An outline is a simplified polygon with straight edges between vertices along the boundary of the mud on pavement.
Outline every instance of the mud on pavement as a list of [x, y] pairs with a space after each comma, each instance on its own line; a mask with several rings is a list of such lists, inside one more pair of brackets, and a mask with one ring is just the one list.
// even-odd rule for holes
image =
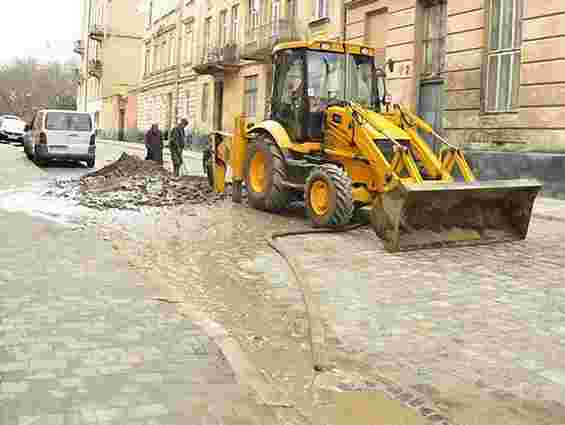
[[83, 176], [79, 180], [55, 181], [51, 191], [52, 195], [74, 199], [84, 206], [100, 210], [109, 209], [123, 209], [136, 210], [143, 206], [154, 207], [164, 207], [185, 204], [212, 204], [225, 198], [227, 194], [217, 194], [210, 187], [205, 177], [197, 176], [184, 176], [177, 178], [159, 164], [153, 161], [144, 160], [134, 155], [123, 153], [116, 161], [98, 170]]

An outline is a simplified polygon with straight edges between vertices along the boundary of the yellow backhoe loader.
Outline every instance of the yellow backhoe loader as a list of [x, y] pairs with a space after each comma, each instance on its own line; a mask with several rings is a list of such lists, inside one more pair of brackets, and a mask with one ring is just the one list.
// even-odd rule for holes
[[[307, 213], [315, 227], [341, 227], [349, 223], [356, 208], [369, 208], [372, 226], [389, 252], [449, 245], [478, 244], [518, 240], [526, 238], [534, 201], [542, 185], [534, 180], [513, 180], [477, 181], [461, 150], [437, 134], [431, 126], [403, 106], [391, 104], [386, 90], [384, 70], [374, 66], [374, 50], [366, 46], [339, 42], [314, 41], [279, 44], [273, 51], [274, 75], [269, 120], [249, 125], [244, 116], [237, 117], [234, 134], [212, 133], [210, 150], [204, 157], [204, 166], [210, 182], [220, 192], [224, 191], [226, 171], [230, 166], [234, 201], [241, 201], [242, 183], [246, 187], [249, 204], [254, 208], [274, 212], [284, 209], [295, 195], [303, 196]], [[436, 154], [421, 135], [434, 138], [444, 147]]]

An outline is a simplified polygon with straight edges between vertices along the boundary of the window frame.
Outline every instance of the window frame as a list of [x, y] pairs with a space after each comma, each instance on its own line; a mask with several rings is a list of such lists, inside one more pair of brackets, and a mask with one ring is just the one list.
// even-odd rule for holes
[[[247, 117], [253, 118], [257, 118], [258, 90], [258, 74], [246, 76], [244, 78], [244, 95], [243, 97], [244, 101], [243, 110]], [[247, 84], [251, 82], [255, 83], [253, 88], [249, 88]], [[249, 102], [249, 98], [253, 98], [253, 103]], [[253, 108], [249, 108], [252, 104]], [[249, 112], [253, 109], [252, 113]]]
[[[487, 31], [485, 44], [482, 74], [481, 113], [488, 114], [514, 113], [518, 111], [520, 103], [520, 92], [522, 33], [524, 4], [524, 0], [488, 0], [485, 26]], [[501, 109], [499, 102], [502, 80], [501, 78], [503, 63], [502, 58], [510, 55], [510, 71], [506, 107]], [[513, 1], [513, 10], [510, 47], [502, 47], [504, 35], [508, 33], [503, 31], [504, 21], [504, 1]], [[495, 49], [492, 45], [493, 35], [493, 16], [497, 12], [498, 41]], [[491, 63], [496, 60], [496, 78], [494, 93], [491, 89]], [[500, 10], [496, 11], [494, 7], [497, 2], [500, 6]], [[490, 106], [493, 100], [491, 96], [495, 96], [493, 107]]]
[[[440, 77], [446, 70], [447, 39], [448, 33], [447, 23], [448, 17], [446, 0], [436, 0], [423, 4], [423, 20], [421, 70], [421, 79], [431, 79]], [[436, 33], [433, 33], [434, 23], [434, 17], [437, 25], [439, 20], [439, 27]], [[428, 51], [431, 56], [431, 63], [427, 62]]]
[[324, 19], [328, 19], [330, 14], [330, 0], [314, 0], [314, 19], [319, 20]]
[[193, 59], [193, 54], [192, 54], [194, 42], [194, 28], [193, 21], [185, 22], [184, 33], [184, 45], [183, 54], [186, 64], [191, 64]]
[[239, 4], [238, 4], [231, 6], [231, 19], [230, 38], [231, 42], [237, 44], [239, 40]]
[[220, 11], [218, 18], [218, 47], [221, 48], [228, 44], [228, 39], [229, 35], [228, 31], [229, 27], [228, 22], [228, 12], [226, 8]]

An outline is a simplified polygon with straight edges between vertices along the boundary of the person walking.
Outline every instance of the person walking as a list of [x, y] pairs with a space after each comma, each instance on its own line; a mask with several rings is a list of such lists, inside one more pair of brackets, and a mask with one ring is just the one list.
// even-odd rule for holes
[[146, 133], [145, 138], [145, 143], [147, 150], [147, 155], [145, 159], [150, 160], [157, 162], [162, 165], [163, 163], [163, 148], [162, 135], [159, 129], [158, 124], [152, 124], [150, 130]]
[[188, 122], [184, 117], [177, 126], [171, 130], [171, 133], [169, 137], [169, 147], [172, 161], [173, 165], [174, 174], [177, 178], [179, 176], [181, 167], [183, 163], [183, 157], [182, 155], [185, 143], [185, 134], [184, 129], [188, 126]]

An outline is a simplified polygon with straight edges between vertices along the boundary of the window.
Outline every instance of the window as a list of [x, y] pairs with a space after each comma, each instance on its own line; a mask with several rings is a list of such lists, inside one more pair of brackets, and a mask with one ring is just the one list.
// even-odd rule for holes
[[167, 46], [167, 41], [165, 38], [162, 42], [161, 47], [161, 52], [160, 50], [161, 55], [161, 59], [160, 66], [161, 64], [161, 69], [167, 68], [167, 61], [168, 57]]
[[153, 123], [160, 123], [160, 104], [159, 100], [157, 96], [153, 96], [152, 107], [153, 105]]
[[436, 1], [430, 1], [425, 5], [424, 12], [424, 22], [422, 70], [423, 77], [437, 77], [445, 70], [446, 56], [447, 17], [447, 2], [444, 0]]
[[201, 120], [202, 122], [206, 122], [208, 117], [208, 98], [209, 84], [205, 83], [203, 86], [202, 98], [201, 111]]
[[170, 36], [169, 45], [169, 64], [170, 66], [174, 66], [176, 62], [175, 57], [175, 32], [172, 32]]
[[46, 122], [45, 126], [47, 130], [72, 131], [91, 131], [92, 127], [91, 119], [89, 114], [81, 114], [61, 112], [49, 112], [46, 116]]
[[485, 112], [508, 112], [518, 107], [521, 54], [521, 34], [522, 0], [489, 0], [489, 23], [488, 46], [486, 69], [486, 81]]
[[244, 96], [244, 113], [249, 117], [255, 117], [257, 109], [257, 94], [258, 90], [257, 85], [257, 76], [245, 77]]
[[272, 16], [273, 34], [275, 36], [279, 34], [280, 27], [281, 21], [280, 23], [281, 15], [281, 1], [279, 0], [273, 0], [272, 4], [272, 8], [271, 12]]
[[190, 102], [191, 100], [189, 91], [186, 91], [185, 94], [185, 118], [189, 119], [188, 118], [190, 115]]
[[297, 14], [297, 0], [288, 0], [287, 3], [287, 16], [289, 20], [296, 18]]
[[232, 7], [231, 14], [231, 41], [235, 43], [237, 43], [239, 38], [239, 7], [240, 6], [236, 5]]
[[249, 16], [250, 28], [252, 29], [256, 29], [258, 28], [260, 24], [261, 8], [261, 0], [250, 0]]
[[150, 47], [146, 47], [145, 52], [145, 58], [144, 71], [146, 75], [150, 73]]
[[329, 15], [329, 0], [314, 0], [314, 17], [318, 19], [327, 18]]
[[227, 11], [225, 10], [220, 13], [219, 20], [219, 46], [217, 46], [221, 48], [227, 44], [228, 28], [227, 15]]
[[185, 62], [187, 63], [191, 63], [192, 61], [192, 57], [193, 35], [193, 24], [192, 22], [188, 22], [185, 26], [185, 43], [184, 54]]
[[160, 60], [159, 51], [159, 45], [160, 44], [156, 43], [153, 48], [153, 72], [158, 71], [160, 67], [159, 64], [159, 58]]
[[209, 17], [205, 19], [204, 28], [204, 47], [206, 52], [208, 51], [211, 45], [211, 17]]

